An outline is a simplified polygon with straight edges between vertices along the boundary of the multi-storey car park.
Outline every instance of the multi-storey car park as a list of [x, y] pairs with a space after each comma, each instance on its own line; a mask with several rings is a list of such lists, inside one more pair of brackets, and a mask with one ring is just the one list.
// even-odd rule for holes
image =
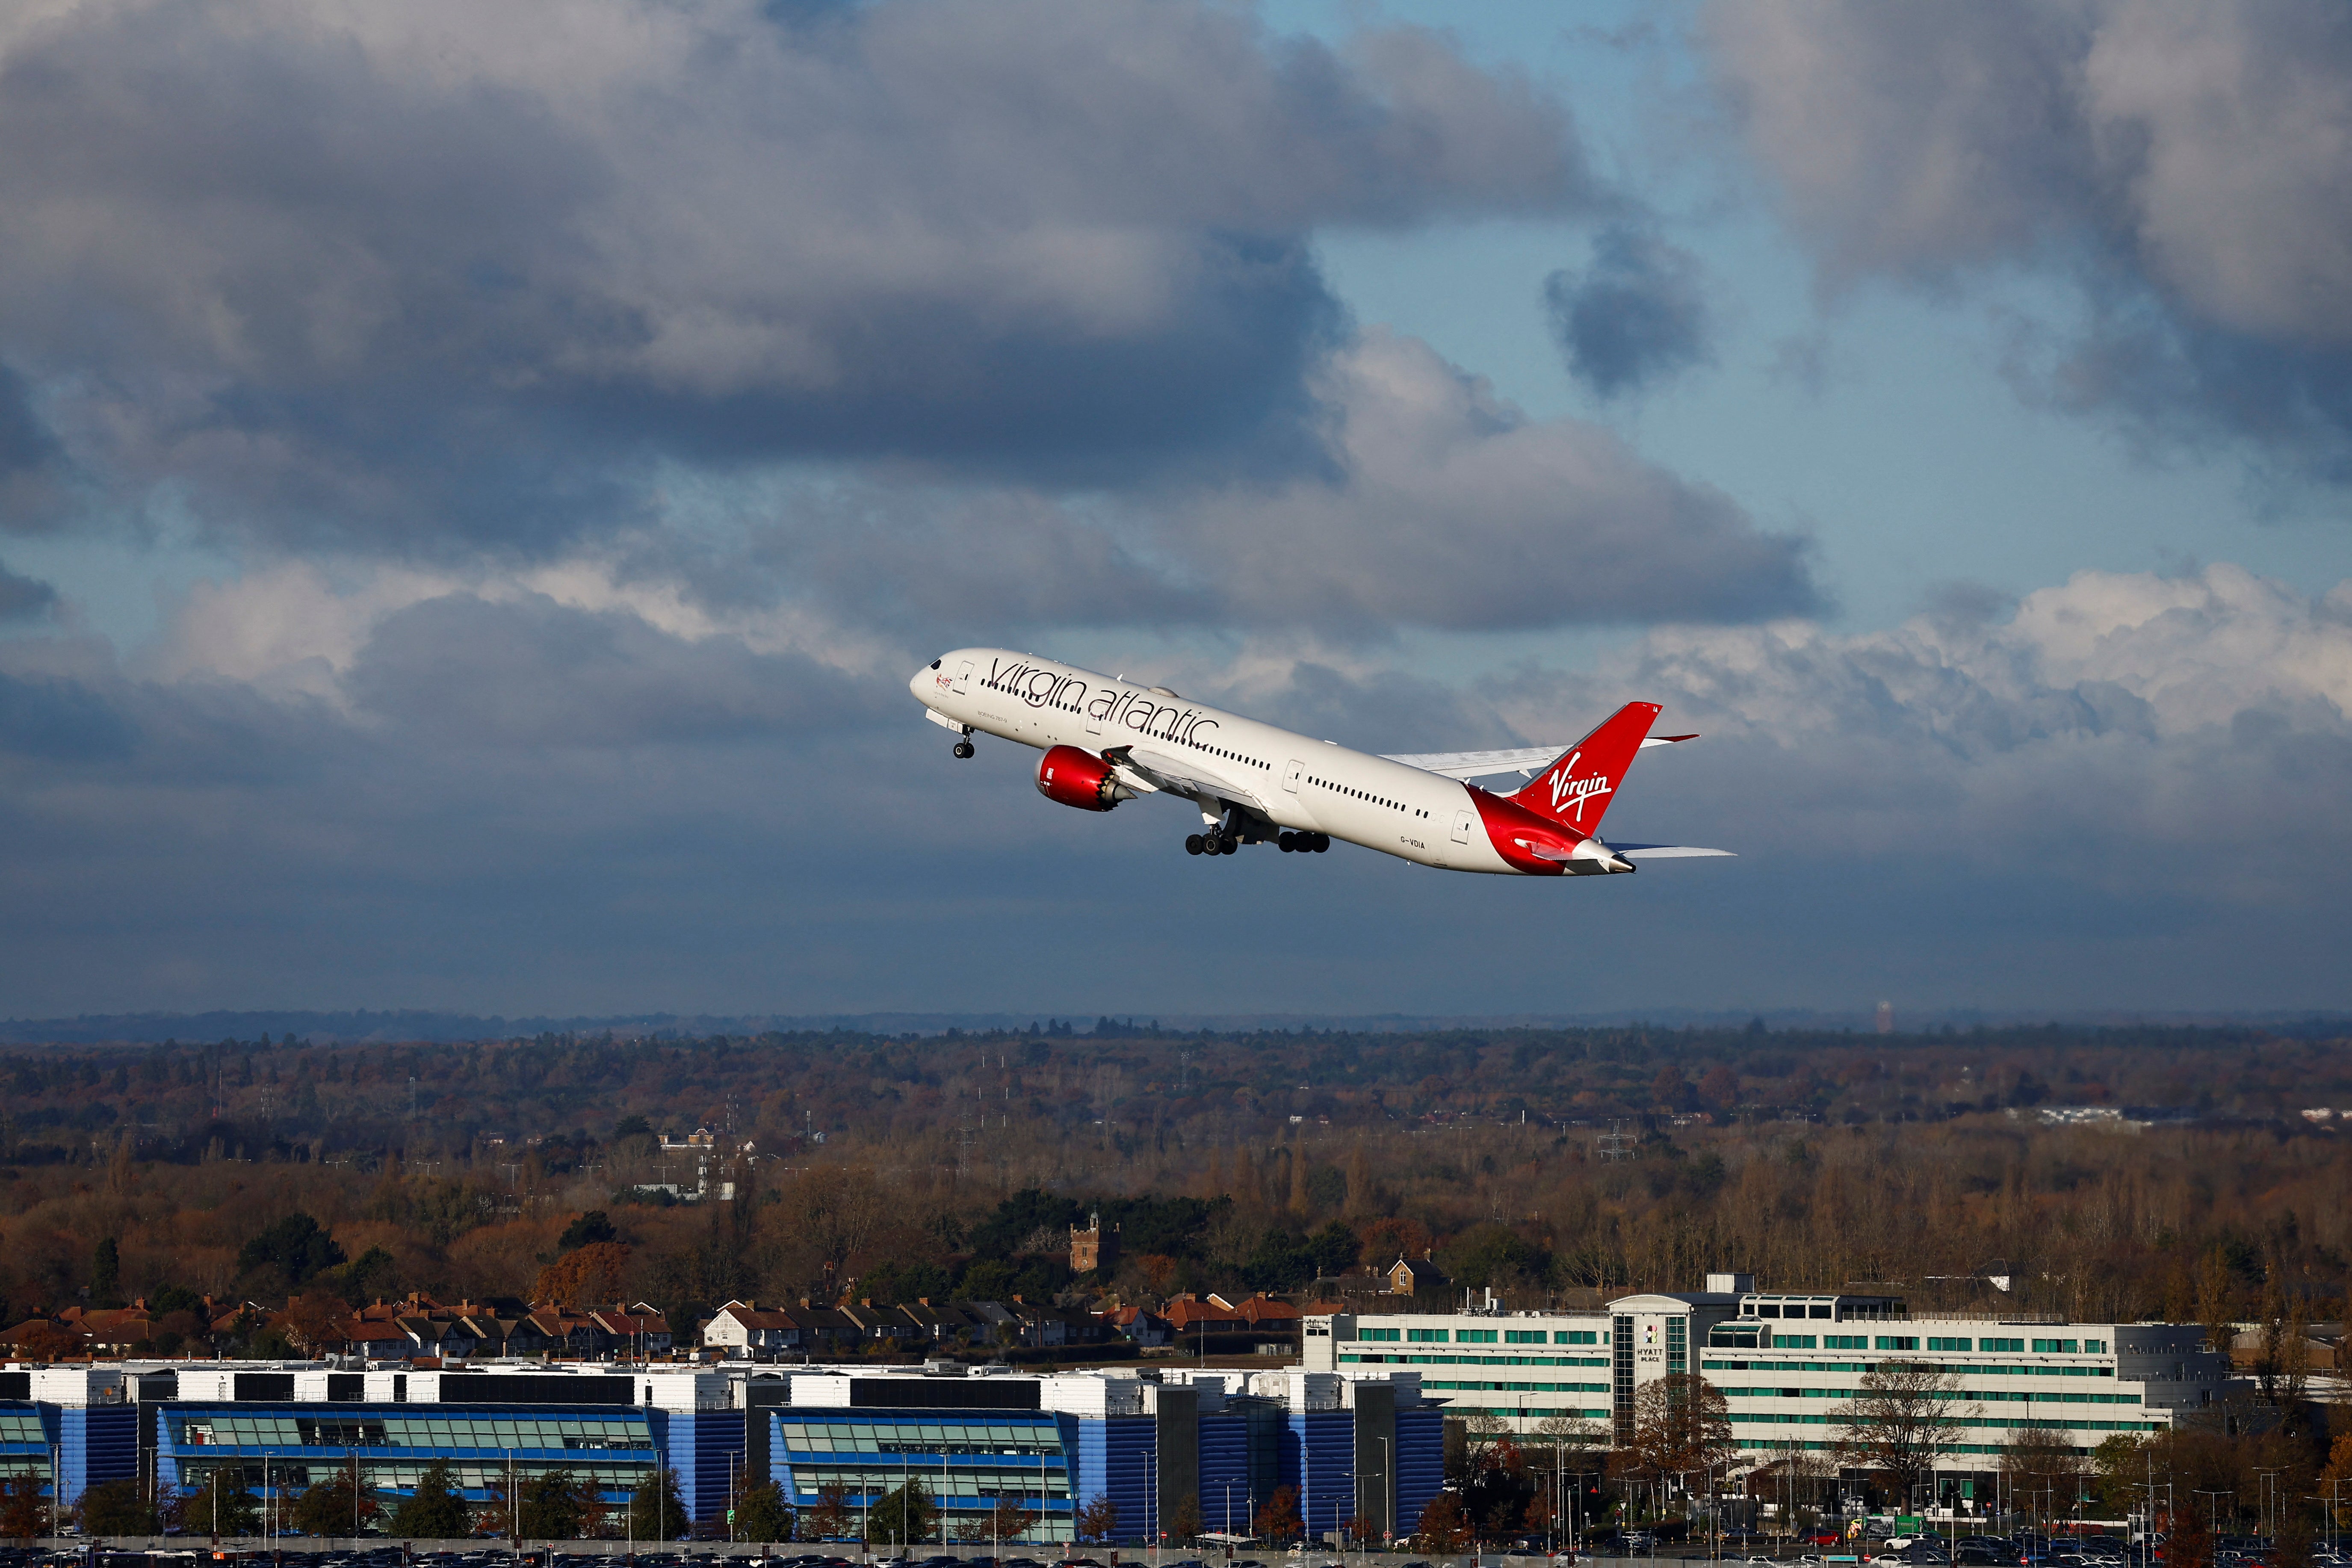
[[1890, 1361], [1951, 1374], [1944, 1452], [1961, 1461], [1943, 1466], [1963, 1498], [1976, 1495], [1966, 1456], [1991, 1456], [2025, 1431], [2049, 1434], [2084, 1452], [2113, 1434], [2167, 1430], [2181, 1413], [2213, 1403], [2230, 1376], [2225, 1358], [2206, 1348], [2202, 1328], [2155, 1323], [2062, 1323], [2014, 1315], [1911, 1317], [1902, 1298], [1885, 1295], [1758, 1293], [1751, 1275], [1716, 1274], [1702, 1292], [1628, 1295], [1597, 1312], [1463, 1311], [1335, 1314], [1305, 1321], [1305, 1366], [1358, 1376], [1415, 1369], [1450, 1415], [1495, 1415], [1517, 1432], [1541, 1431], [1547, 1419], [1596, 1423], [1615, 1442], [1630, 1436], [1635, 1399], [1643, 1385], [1673, 1373], [1696, 1373], [1725, 1394], [1735, 1439], [1748, 1462], [1835, 1447], [1839, 1407], [1856, 1397], [1862, 1375]]
[[849, 1509], [863, 1511], [910, 1479], [920, 1479], [941, 1507], [941, 1536], [991, 1517], [1005, 1497], [1040, 1518], [1027, 1540], [1071, 1542], [1076, 1508], [1102, 1497], [1118, 1508], [1117, 1542], [1142, 1542], [1192, 1507], [1208, 1530], [1247, 1533], [1257, 1509], [1284, 1486], [1295, 1489], [1303, 1519], [1319, 1534], [1360, 1517], [1384, 1533], [1409, 1531], [1443, 1482], [1443, 1413], [1422, 1396], [1416, 1375], [1163, 1371], [1030, 1375], [993, 1368], [730, 1367], [717, 1370], [516, 1363], [445, 1372], [337, 1370], [315, 1365], [141, 1363], [0, 1372], [0, 1473], [31, 1473], [65, 1503], [109, 1479], [192, 1490], [230, 1468], [257, 1493], [283, 1497], [355, 1465], [362, 1484], [389, 1503], [410, 1492], [427, 1464], [447, 1460], [469, 1501], [558, 1469], [593, 1482], [614, 1504], [667, 1466], [695, 1521], [722, 1521], [743, 1476], [772, 1476], [796, 1508], [817, 1508], [832, 1488]]

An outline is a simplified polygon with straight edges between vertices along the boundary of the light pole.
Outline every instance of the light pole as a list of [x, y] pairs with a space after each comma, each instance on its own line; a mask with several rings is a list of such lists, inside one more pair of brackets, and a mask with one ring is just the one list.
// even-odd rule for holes
[[2263, 1480], [2263, 1518], [2265, 1528], [2262, 1532], [2274, 1542], [2276, 1535], [2277, 1511], [2275, 1496], [2277, 1477], [2284, 1472], [2280, 1468], [2256, 1467], [2256, 1473], [2262, 1476]]

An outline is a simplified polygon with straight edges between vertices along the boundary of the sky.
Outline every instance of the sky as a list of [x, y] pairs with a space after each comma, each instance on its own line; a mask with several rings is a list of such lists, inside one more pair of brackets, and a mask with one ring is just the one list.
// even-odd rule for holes
[[[478, 1013], [1620, 1014], [1629, 1010], [2290, 1011], [2352, 1006], [2352, 13], [2329, 4], [1579, 5], [1157, 0], [555, 0], [488, 7], [450, 0], [25, 0], [0, 12], [0, 1017], [224, 1008], [437, 1008]], [[1597, 881], [1438, 874], [1365, 852], [1187, 858], [1191, 812], [1146, 799], [1097, 816], [1044, 801], [1026, 750], [987, 741], [964, 763], [907, 696], [915, 668], [972, 643], [1034, 649], [1375, 752], [1565, 743], [1637, 698], [1701, 742], [1642, 758], [1607, 821], [1612, 837], [1735, 849]]]

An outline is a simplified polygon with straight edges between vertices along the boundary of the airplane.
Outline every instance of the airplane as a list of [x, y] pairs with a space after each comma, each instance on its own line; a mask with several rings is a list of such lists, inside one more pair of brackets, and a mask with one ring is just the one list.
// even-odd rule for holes
[[[972, 647], [945, 654], [914, 674], [908, 686], [932, 721], [955, 733], [954, 756], [973, 757], [972, 735], [983, 733], [1044, 751], [1034, 782], [1045, 798], [1077, 809], [1108, 812], [1125, 801], [1155, 793], [1191, 801], [1206, 829], [1184, 839], [1188, 854], [1224, 856], [1272, 841], [1283, 853], [1321, 853], [1341, 840], [1432, 868], [1469, 872], [1543, 876], [1633, 873], [1642, 859], [1730, 856], [1731, 851], [1670, 845], [1610, 845], [1598, 837], [1602, 817], [1639, 750], [1688, 742], [1696, 735], [1650, 736], [1660, 705], [1628, 702], [1574, 745], [1423, 754], [1370, 755], [1184, 700], [1174, 691], [1003, 649]], [[1512, 772], [1532, 781], [1501, 795], [1468, 781]]]

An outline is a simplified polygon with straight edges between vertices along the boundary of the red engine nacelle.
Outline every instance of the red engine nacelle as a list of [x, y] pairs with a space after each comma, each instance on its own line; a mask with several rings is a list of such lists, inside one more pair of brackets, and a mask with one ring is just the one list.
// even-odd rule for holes
[[1094, 811], [1108, 811], [1122, 800], [1132, 798], [1132, 793], [1117, 780], [1111, 763], [1077, 747], [1057, 744], [1047, 751], [1041, 761], [1035, 783], [1042, 795], [1065, 805]]

